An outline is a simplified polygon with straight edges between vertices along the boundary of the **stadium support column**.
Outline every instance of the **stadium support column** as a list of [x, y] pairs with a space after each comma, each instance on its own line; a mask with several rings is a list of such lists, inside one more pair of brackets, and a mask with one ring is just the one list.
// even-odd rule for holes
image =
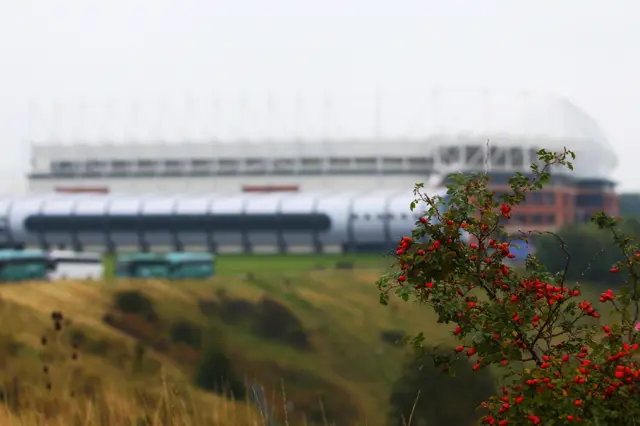
[[284, 237], [284, 222], [282, 218], [282, 207], [285, 197], [281, 197], [277, 204], [276, 209], [276, 223], [277, 223], [275, 231], [276, 235], [278, 252], [281, 254], [286, 254], [288, 251], [288, 246]]
[[173, 224], [171, 232], [172, 235], [173, 245], [176, 251], [181, 252], [185, 249], [179, 237], [179, 230], [176, 224], [179, 223], [176, 219], [177, 217], [177, 212], [179, 204], [179, 198], [176, 198], [173, 203], [172, 212]]
[[146, 239], [146, 233], [144, 229], [144, 220], [145, 222], [144, 213], [144, 200], [139, 203], [137, 214], [137, 231], [138, 243], [139, 247], [142, 252], [150, 252], [150, 247]]
[[[78, 229], [74, 228], [72, 232], [72, 246], [74, 251], [77, 252], [82, 252], [83, 250], [82, 244], [81, 244], [78, 233]], [[77, 214], [77, 209], [80, 201], [76, 200], [72, 205], [71, 207], [71, 211], [70, 212], [71, 216], [75, 218]]]
[[207, 210], [207, 218], [205, 227], [206, 227], [207, 246], [209, 253], [217, 253], [218, 249], [214, 236], [214, 232], [215, 224], [212, 220], [210, 216], [211, 216], [213, 211], [213, 206], [216, 200], [208, 201]]
[[[319, 232], [314, 229], [312, 236], [312, 245], [314, 253], [319, 254], [324, 253], [324, 247], [319, 237]], [[319, 198], [315, 198], [312, 207], [312, 213], [317, 215], [318, 211]]]
[[117, 250], [116, 244], [113, 240], [111, 233], [110, 224], [110, 209], [113, 199], [106, 203], [104, 210], [103, 217], [103, 230], [105, 242], [106, 252], [109, 255], [115, 255]]
[[249, 224], [246, 218], [247, 208], [250, 198], [247, 198], [242, 205], [242, 215], [244, 220], [242, 221], [241, 238], [241, 244], [243, 253], [247, 253], [248, 254], [253, 253], [253, 248], [250, 240], [248, 235], [249, 233]]

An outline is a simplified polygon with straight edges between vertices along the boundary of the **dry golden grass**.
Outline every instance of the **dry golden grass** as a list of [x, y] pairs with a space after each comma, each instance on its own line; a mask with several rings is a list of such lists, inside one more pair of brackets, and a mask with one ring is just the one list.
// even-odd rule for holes
[[98, 426], [138, 426], [142, 425], [213, 426], [233, 425], [244, 426], [266, 424], [263, 418], [249, 405], [206, 395], [199, 395], [194, 392], [179, 394], [172, 391], [167, 383], [162, 383], [158, 390], [148, 391], [144, 399], [140, 393], [107, 385], [102, 386], [94, 398], [65, 395], [61, 392], [50, 392], [46, 394], [27, 388], [25, 397], [17, 404], [6, 403], [0, 406], [0, 425], [38, 426]]
[[[256, 409], [243, 402], [236, 402], [220, 396], [199, 391], [190, 386], [188, 378], [170, 361], [155, 353], [147, 355], [156, 359], [161, 368], [159, 373], [151, 377], [132, 373], [125, 359], [114, 358], [109, 363], [103, 357], [83, 352], [82, 347], [75, 348], [63, 338], [69, 326], [90, 330], [91, 339], [109, 339], [122, 345], [118, 348], [125, 351], [133, 348], [133, 340], [104, 324], [101, 319], [110, 299], [104, 297], [101, 286], [74, 282], [66, 282], [53, 285], [45, 283], [25, 283], [0, 287], [0, 425], [21, 425], [26, 426], [53, 425], [68, 426], [93, 425], [108, 426], [175, 425], [180, 426], [259, 425], [264, 423]], [[64, 310], [65, 320], [61, 321], [62, 330], [56, 331], [51, 316], [52, 311]], [[46, 337], [47, 343], [43, 345], [41, 338]]]
[[[436, 324], [432, 313], [417, 305], [394, 300], [389, 307], [380, 306], [374, 282], [379, 277], [380, 269], [340, 271], [328, 269], [256, 274], [255, 281], [237, 274], [216, 277], [213, 281], [170, 283], [158, 281], [132, 282], [118, 280], [105, 282], [59, 281], [52, 283], [24, 283], [0, 286], [0, 345], [14, 341], [22, 347], [16, 356], [0, 353], [0, 386], [10, 390], [16, 378], [20, 389], [18, 402], [6, 398], [0, 404], [0, 425], [98, 425], [102, 426], [141, 425], [267, 425], [253, 403], [237, 402], [197, 390], [189, 384], [192, 379], [174, 357], [150, 350], [145, 357], [153, 369], [144, 373], [132, 373], [130, 357], [137, 340], [104, 323], [103, 316], [109, 310], [115, 291], [135, 288], [151, 296], [162, 317], [170, 321], [181, 317], [202, 325], [206, 319], [198, 310], [198, 300], [214, 298], [217, 291], [223, 289], [232, 297], [258, 302], [265, 294], [289, 307], [304, 324], [316, 351], [306, 354], [231, 328], [225, 336], [231, 353], [245, 371], [263, 375], [258, 380], [270, 387], [284, 378], [284, 386], [296, 401], [296, 412], [287, 414], [281, 396], [269, 407], [278, 413], [278, 425], [312, 424], [303, 418], [320, 404], [316, 393], [320, 385], [334, 398], [334, 407], [354, 408], [353, 421], [338, 423], [345, 426], [355, 424], [376, 426], [385, 424], [390, 386], [397, 379], [406, 352], [382, 342], [379, 333], [384, 330], [425, 331], [432, 345], [450, 340], [450, 330], [442, 324]], [[51, 366], [50, 376], [58, 375], [51, 392], [47, 390], [42, 368], [40, 336], [53, 325], [49, 318], [52, 311], [62, 311], [72, 322], [65, 329], [82, 328], [93, 341], [109, 341], [112, 347], [107, 355], [89, 353], [80, 346], [78, 362], [68, 361], [71, 353], [61, 338], [60, 356], [65, 360]], [[329, 416], [315, 424], [332, 424]], [[295, 376], [303, 378], [297, 383], [291, 383]], [[279, 388], [267, 393], [282, 393]]]

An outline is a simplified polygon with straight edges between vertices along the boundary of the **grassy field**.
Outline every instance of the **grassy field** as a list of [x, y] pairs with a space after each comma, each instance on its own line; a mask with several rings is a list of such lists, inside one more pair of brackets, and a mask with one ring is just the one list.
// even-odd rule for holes
[[[236, 254], [221, 254], [216, 256], [216, 275], [220, 276], [251, 273], [277, 273], [303, 271], [314, 269], [334, 269], [337, 263], [348, 263], [359, 269], [385, 269], [392, 261], [388, 256], [369, 254], [357, 254], [295, 254], [291, 255], [269, 254], [252, 255]], [[114, 266], [114, 258], [110, 256], [105, 256], [104, 263], [106, 276], [111, 277]]]
[[[380, 306], [375, 281], [392, 261], [376, 256], [354, 255], [241, 256], [229, 255], [217, 258], [217, 276], [212, 280], [180, 282], [104, 280], [0, 285], [0, 402], [0, 424], [47, 425], [271, 425], [256, 402], [234, 402], [191, 386], [203, 350], [166, 342], [169, 327], [182, 320], [201, 327], [204, 343], [220, 346], [238, 373], [248, 382], [263, 387], [268, 406], [278, 420], [274, 425], [386, 425], [390, 389], [400, 374], [408, 351], [381, 339], [381, 332], [402, 330], [410, 334], [424, 331], [430, 344], [450, 343], [450, 327], [436, 324], [433, 315], [421, 306], [394, 300], [388, 307]], [[129, 314], [124, 328], [106, 320], [105, 314], [114, 313], [113, 302], [116, 293], [138, 289], [152, 300], [159, 319], [155, 324]], [[281, 340], [256, 333], [254, 324], [271, 319], [259, 316], [266, 296], [278, 308], [273, 315], [288, 319], [280, 325], [284, 330], [298, 320], [309, 347], [303, 350]], [[61, 310], [65, 318], [61, 332], [53, 330], [50, 315]], [[219, 314], [225, 302], [237, 318], [232, 321]], [[73, 336], [84, 336], [77, 349], [72, 348]], [[47, 346], [41, 343], [42, 336], [49, 336]], [[135, 355], [143, 346], [144, 356]]]

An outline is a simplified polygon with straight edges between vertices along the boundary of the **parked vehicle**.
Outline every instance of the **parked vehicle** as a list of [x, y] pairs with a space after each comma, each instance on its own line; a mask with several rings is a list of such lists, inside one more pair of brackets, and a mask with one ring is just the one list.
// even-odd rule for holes
[[207, 278], [213, 276], [215, 272], [214, 263], [214, 255], [206, 253], [172, 252], [163, 254], [153, 253], [145, 253], [123, 254], [118, 255], [116, 259], [115, 272], [115, 277], [126, 278], [153, 278], [174, 279]]
[[50, 259], [46, 252], [37, 250], [23, 250], [5, 249], [0, 251], [0, 282], [15, 282], [31, 280], [46, 280], [50, 271], [55, 269], [55, 265]]

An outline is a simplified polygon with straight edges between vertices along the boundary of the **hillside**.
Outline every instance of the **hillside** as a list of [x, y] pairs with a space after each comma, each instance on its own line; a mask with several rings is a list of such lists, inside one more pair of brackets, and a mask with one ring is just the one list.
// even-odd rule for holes
[[[230, 257], [219, 262], [219, 275], [212, 280], [196, 282], [125, 282], [109, 279], [105, 282], [83, 281], [15, 284], [0, 286], [0, 319], [3, 325], [3, 344], [22, 347], [1, 359], [8, 369], [1, 375], [4, 384], [10, 383], [17, 374], [25, 385], [39, 382], [44, 396], [42, 364], [36, 357], [41, 350], [40, 339], [44, 329], [51, 326], [50, 313], [58, 310], [65, 316], [64, 340], [80, 340], [78, 365], [84, 370], [85, 381], [118, 388], [117, 396], [131, 405], [126, 392], [162, 390], [161, 370], [170, 382], [189, 390], [200, 403], [227, 413], [234, 410], [234, 405], [215, 395], [190, 390], [189, 384], [206, 345], [215, 345], [229, 358], [235, 373], [264, 387], [270, 405], [277, 412], [286, 406], [288, 418], [322, 423], [334, 419], [339, 424], [385, 424], [390, 388], [400, 373], [405, 351], [381, 337], [381, 333], [398, 330], [418, 331], [431, 322], [424, 310], [412, 305], [384, 307], [378, 304], [375, 282], [387, 261], [376, 258], [359, 257], [355, 258], [302, 256], [290, 257], [265, 256], [252, 258]], [[113, 311], [113, 300], [116, 293], [133, 289], [140, 290], [153, 301], [157, 318], [150, 321], [140, 316]], [[183, 320], [202, 329], [203, 339], [200, 348], [173, 342], [168, 336], [172, 325]], [[434, 343], [446, 340], [447, 330], [435, 327], [428, 331]], [[135, 363], [136, 346], [147, 348], [142, 367]], [[65, 360], [65, 375], [77, 375], [71, 362]], [[336, 262], [354, 264], [355, 269], [335, 269]], [[249, 417], [246, 406], [235, 411]], [[288, 404], [282, 401], [282, 387]], [[126, 409], [142, 411], [133, 406]]]

